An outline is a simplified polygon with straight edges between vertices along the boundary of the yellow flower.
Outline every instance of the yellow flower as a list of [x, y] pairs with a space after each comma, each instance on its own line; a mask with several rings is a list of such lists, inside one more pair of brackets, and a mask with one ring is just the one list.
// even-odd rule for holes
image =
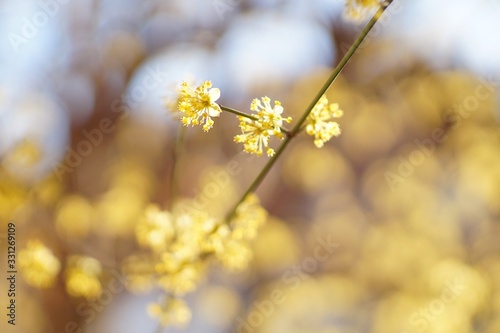
[[306, 132], [308, 135], [315, 136], [314, 144], [319, 148], [323, 147], [324, 143], [330, 140], [334, 136], [338, 136], [342, 133], [337, 122], [331, 121], [333, 119], [342, 117], [343, 111], [339, 109], [339, 105], [335, 103], [330, 105], [326, 96], [322, 96], [309, 115], [306, 121]]
[[161, 288], [168, 292], [170, 292], [175, 295], [181, 296], [189, 292], [193, 291], [196, 287], [202, 276], [203, 266], [200, 262], [197, 263], [185, 264], [181, 266], [179, 270], [175, 272], [170, 272], [163, 275], [159, 278], [158, 283]]
[[167, 260], [163, 260], [163, 263], [174, 267], [181, 264], [194, 261], [202, 254], [205, 241], [210, 233], [214, 231], [217, 226], [217, 221], [204, 212], [191, 212], [189, 213], [181, 213], [177, 215], [174, 215], [174, 222], [176, 231], [175, 242], [168, 248], [168, 252], [162, 254], [164, 258], [170, 258]]
[[211, 253], [219, 251], [223, 251], [224, 246], [224, 242], [231, 236], [231, 231], [228, 225], [223, 224], [219, 226], [210, 234], [203, 241], [202, 245], [202, 249], [206, 252]]
[[[142, 258], [134, 257], [128, 257], [123, 267], [131, 283], [127, 286], [133, 290], [145, 290], [153, 285], [160, 287], [165, 293], [178, 297], [195, 290], [206, 273], [206, 269], [211, 259], [215, 258], [225, 267], [231, 270], [241, 270], [247, 267], [253, 256], [249, 241], [255, 237], [258, 227], [266, 221], [267, 213], [259, 204], [258, 198], [251, 193], [238, 207], [230, 223], [214, 218], [205, 212], [195, 211], [183, 212], [185, 211], [161, 212], [156, 206], [150, 206], [147, 210], [146, 219], [141, 221], [136, 231], [138, 239], [143, 239], [142, 243], [150, 246], [155, 244], [156, 237], [150, 237], [154, 233], [161, 232], [167, 220], [170, 229], [168, 240], [163, 239], [161, 249]], [[151, 315], [158, 318], [163, 325], [185, 323], [190, 319], [190, 312], [184, 305], [178, 309], [170, 301], [164, 306], [154, 304], [150, 306], [149, 311]], [[280, 109], [277, 113], [264, 113], [262, 118], [269, 123], [280, 123]]]
[[230, 220], [230, 226], [232, 230], [229, 235], [223, 234], [220, 246], [214, 247], [216, 258], [221, 262], [223, 266], [231, 270], [242, 270], [246, 268], [253, 257], [253, 253], [248, 242], [256, 236], [258, 228], [266, 222], [267, 218], [267, 212], [260, 206], [258, 198], [254, 194], [250, 194], [245, 199], [238, 207], [233, 218]]
[[157, 205], [150, 205], [146, 207], [144, 215], [136, 226], [136, 236], [139, 244], [145, 247], [149, 247], [155, 251], [160, 252], [166, 248], [174, 236], [175, 232], [171, 214], [165, 211], [161, 211]]
[[242, 134], [234, 136], [234, 142], [243, 143], [245, 152], [255, 154], [259, 156], [263, 154], [264, 147], [268, 156], [274, 155], [274, 150], [269, 147], [269, 139], [273, 135], [280, 139], [283, 139], [283, 134], [281, 131], [282, 122], [291, 122], [291, 117], [285, 118], [281, 117], [284, 109], [279, 101], [275, 101], [274, 109], [270, 104], [271, 100], [267, 97], [263, 97], [261, 101], [255, 98], [251, 104], [250, 109], [257, 113], [252, 115], [256, 119], [240, 116], [239, 117]]
[[65, 274], [66, 276], [66, 289], [71, 296], [78, 297], [83, 297], [89, 299], [94, 299], [100, 296], [102, 292], [102, 287], [98, 277], [101, 275], [102, 269], [100, 262], [94, 258], [82, 256], [74, 255], [68, 258], [67, 266]]
[[215, 253], [216, 257], [222, 264], [226, 268], [232, 271], [240, 271], [247, 268], [248, 264], [253, 257], [253, 253], [250, 248], [248, 243], [245, 241], [231, 239], [225, 243], [223, 248]]
[[61, 266], [59, 260], [55, 257], [50, 249], [46, 247], [38, 240], [29, 240], [27, 246], [27, 247], [19, 252], [18, 262], [20, 271], [27, 283], [32, 286], [40, 288], [47, 288], [52, 286], [59, 271]]
[[362, 20], [366, 18], [371, 12], [381, 4], [381, 0], [347, 0], [345, 14], [350, 18], [356, 20]]
[[234, 217], [230, 220], [232, 231], [232, 237], [236, 239], [241, 239], [252, 240], [257, 234], [257, 230], [267, 221], [267, 211], [259, 204], [259, 200], [257, 196], [253, 194], [249, 194], [245, 199], [238, 207]]
[[182, 123], [187, 126], [189, 125], [194, 126], [203, 123], [203, 130], [207, 131], [213, 126], [214, 122], [210, 117], [218, 117], [221, 112], [220, 106], [215, 102], [220, 96], [220, 90], [217, 88], [211, 88], [212, 86], [211, 81], [205, 81], [195, 89], [191, 88], [186, 81], [181, 84], [178, 108], [179, 111], [182, 115]]
[[167, 302], [165, 307], [158, 303], [153, 303], [148, 306], [148, 312], [150, 316], [159, 320], [162, 326], [173, 325], [173, 326], [182, 327], [191, 320], [191, 312], [184, 300], [174, 298], [170, 298]]

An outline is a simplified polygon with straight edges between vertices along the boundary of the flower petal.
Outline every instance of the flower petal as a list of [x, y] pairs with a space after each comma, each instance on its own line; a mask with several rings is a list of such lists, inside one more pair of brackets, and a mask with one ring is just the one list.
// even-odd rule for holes
[[213, 88], [209, 90], [208, 95], [210, 99], [211, 102], [213, 102], [219, 99], [220, 95], [220, 89], [216, 88]]

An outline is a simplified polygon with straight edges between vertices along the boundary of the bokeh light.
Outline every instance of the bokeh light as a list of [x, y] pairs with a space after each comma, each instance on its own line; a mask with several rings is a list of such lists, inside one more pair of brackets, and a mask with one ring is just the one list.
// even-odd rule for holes
[[[1, 319], [0, 332], [49, 332], [255, 332], [496, 333], [500, 331], [500, 153], [498, 45], [495, 41], [500, 7], [495, 0], [464, 1], [394, 0], [325, 95], [344, 112], [336, 121], [342, 133], [318, 148], [306, 133], [295, 136], [256, 192], [234, 207], [270, 157], [247, 154], [233, 136], [241, 133], [236, 116], [224, 110], [206, 134], [200, 126], [182, 127], [177, 113], [180, 82], [196, 88], [207, 80], [222, 93], [216, 103], [248, 113], [253, 99], [269, 96], [276, 119], [292, 116], [292, 123], [282, 122], [281, 135], [294, 126], [368, 20], [364, 17], [352, 18], [350, 7], [371, 14], [376, 0], [272, 0], [159, 0], [27, 1], [3, 0], [0, 4], [0, 112], [0, 268], [7, 276], [11, 229], [15, 226], [16, 258], [16, 327]], [[0, 279], [0, 293], [5, 296], [11, 286], [6, 278]], [[276, 152], [281, 142], [277, 134], [268, 143]]]

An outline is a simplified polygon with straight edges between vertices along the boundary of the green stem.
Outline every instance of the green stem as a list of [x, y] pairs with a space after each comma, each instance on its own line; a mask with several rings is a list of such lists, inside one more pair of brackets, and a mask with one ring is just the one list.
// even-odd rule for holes
[[254, 120], [258, 120], [258, 118], [240, 111], [226, 106], [220, 105], [219, 105], [222, 110], [225, 111], [229, 112], [238, 116], [240, 116], [248, 118]]
[[308, 116], [314, 107], [336, 79], [349, 61], [365, 38], [387, 8], [392, 2], [392, 0], [384, 2], [364, 28], [360, 34], [335, 68], [330, 76], [326, 81], [312, 101], [304, 113], [284, 140], [282, 144], [253, 181], [238, 202], [233, 207], [227, 216], [228, 222], [234, 215], [238, 206], [243, 202], [248, 195], [256, 190], [274, 165], [290, 142], [292, 138], [296, 136], [300, 131]]
[[[258, 118], [240, 111], [232, 108], [221, 105], [219, 105], [222, 110], [236, 115], [239, 116], [245, 117], [253, 120], [257, 122]], [[287, 135], [287, 136], [291, 136], [291, 131], [288, 129], [284, 127], [280, 127], [281, 131]]]
[[360, 34], [335, 68], [330, 76], [319, 91], [308, 107], [307, 110], [301, 117], [292, 130], [292, 133], [297, 134], [300, 130], [301, 127], [314, 107], [330, 87], [339, 75], [350, 60], [360, 45], [366, 37], [383, 13], [392, 2], [392, 1], [386, 1], [377, 11], [361, 32]]

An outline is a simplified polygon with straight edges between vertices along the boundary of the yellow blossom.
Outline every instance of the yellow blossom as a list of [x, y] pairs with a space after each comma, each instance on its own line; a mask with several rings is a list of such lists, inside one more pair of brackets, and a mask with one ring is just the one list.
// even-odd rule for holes
[[171, 214], [165, 211], [161, 211], [157, 205], [150, 205], [146, 207], [144, 215], [136, 226], [136, 236], [139, 244], [145, 247], [149, 247], [155, 251], [161, 251], [165, 249], [174, 236], [175, 232]]
[[186, 258], [190, 255], [181, 251], [177, 251], [173, 254], [172, 251], [168, 251], [161, 254], [159, 259], [155, 266], [156, 273], [161, 274], [169, 274], [178, 271], [182, 266], [182, 265], [188, 261]]
[[257, 230], [267, 221], [267, 211], [259, 204], [259, 200], [257, 196], [253, 194], [249, 194], [245, 199], [238, 207], [234, 216], [231, 221], [232, 233], [232, 237], [236, 239], [241, 239], [252, 240], [257, 234]]
[[177, 238], [181, 243], [188, 244], [198, 244], [204, 239], [206, 235], [210, 233], [215, 229], [217, 222], [214, 218], [203, 212], [192, 212], [188, 214], [184, 213], [177, 216], [175, 220], [176, 227], [178, 234]]
[[220, 106], [215, 102], [220, 96], [220, 90], [217, 88], [211, 88], [213, 84], [209, 81], [205, 81], [195, 89], [190, 87], [186, 81], [181, 84], [178, 108], [179, 111], [182, 115], [182, 123], [187, 126], [189, 125], [194, 126], [203, 123], [203, 130], [207, 131], [213, 126], [214, 122], [210, 117], [218, 117], [221, 112]]
[[275, 105], [273, 108], [270, 103], [271, 101], [268, 97], [264, 97], [260, 100], [255, 98], [251, 104], [250, 109], [256, 113], [252, 115], [254, 119], [248, 117], [240, 116], [239, 117], [242, 134], [234, 136], [234, 142], [243, 143], [245, 152], [255, 154], [259, 156], [263, 155], [263, 149], [266, 149], [266, 154], [270, 156], [274, 155], [274, 150], [269, 147], [269, 140], [271, 136], [275, 136], [280, 139], [283, 139], [283, 134], [281, 131], [282, 122], [291, 122], [291, 117], [283, 118], [282, 114], [284, 110], [279, 101], [275, 101]]
[[246, 241], [231, 239], [225, 243], [223, 248], [215, 253], [217, 258], [222, 264], [226, 268], [233, 271], [239, 271], [247, 268], [248, 264], [253, 257], [253, 253], [250, 248], [248, 243]]
[[94, 258], [82, 256], [74, 255], [68, 258], [66, 272], [65, 271], [66, 279], [66, 289], [71, 296], [78, 297], [83, 297], [89, 299], [94, 299], [100, 296], [102, 292], [102, 287], [98, 277], [101, 275], [102, 269], [100, 262]]
[[200, 262], [195, 263], [187, 264], [182, 265], [178, 271], [174, 272], [167, 273], [161, 276], [158, 281], [159, 286], [163, 289], [175, 295], [181, 296], [187, 293], [192, 291], [196, 288], [198, 283], [202, 276], [203, 266]]
[[316, 104], [307, 118], [306, 123], [306, 132], [307, 134], [315, 137], [314, 144], [319, 148], [323, 147], [324, 143], [330, 140], [334, 136], [338, 136], [342, 133], [337, 122], [331, 120], [333, 119], [342, 117], [343, 111], [339, 109], [339, 105], [335, 103], [331, 104], [330, 105], [326, 96], [322, 96], [318, 103]]
[[219, 252], [223, 250], [224, 242], [231, 236], [231, 231], [228, 225], [223, 224], [219, 226], [210, 234], [203, 240], [202, 247], [203, 250], [210, 253], [219, 251]]
[[370, 12], [371, 12], [381, 4], [381, 0], [347, 0], [345, 14], [350, 18], [356, 20], [362, 20], [366, 18]]
[[[217, 221], [204, 212], [193, 212], [189, 213], [182, 213], [178, 215], [174, 215], [175, 235], [175, 242], [170, 245], [167, 252], [162, 253], [164, 264], [174, 267], [178, 265], [196, 260], [203, 253], [203, 244], [207, 237], [216, 227], [216, 223]], [[168, 257], [168, 261], [164, 260]]]
[[183, 299], [170, 298], [164, 306], [158, 303], [153, 303], [148, 306], [148, 312], [151, 317], [157, 318], [160, 322], [162, 326], [172, 325], [174, 326], [181, 327], [190, 321], [191, 317], [191, 311]]
[[52, 251], [37, 240], [29, 240], [27, 246], [27, 247], [19, 252], [18, 263], [20, 272], [29, 285], [40, 288], [47, 288], [52, 286], [59, 271], [61, 266], [59, 260], [53, 255]]
[[[158, 286], [168, 294], [178, 297], [196, 289], [204, 276], [209, 259], [215, 257], [222, 265], [230, 270], [241, 270], [247, 267], [253, 256], [249, 241], [255, 237], [257, 230], [266, 220], [267, 213], [260, 205], [257, 197], [251, 194], [239, 205], [229, 223], [211, 216], [205, 212], [195, 211], [178, 211], [174, 208], [172, 213], [162, 212], [156, 207], [148, 207], [145, 221], [141, 221], [136, 231], [137, 239], [143, 239], [142, 243], [151, 247], [151, 231], [158, 232], [157, 227], [161, 230], [165, 221], [169, 220], [169, 239], [161, 242], [164, 246], [158, 251], [151, 253], [145, 258], [141, 259], [130, 257], [126, 260], [125, 271], [132, 283], [131, 288], [137, 290], [145, 290], [152, 285]], [[150, 312], [153, 316], [158, 317], [163, 324], [175, 324], [171, 311], [157, 304], [153, 304], [150, 308]], [[275, 115], [266, 113], [263, 117], [269, 123], [276, 122]]]
[[190, 242], [184, 243], [181, 241], [175, 243], [170, 247], [168, 251], [162, 253], [161, 258], [160, 266], [157, 267], [158, 272], [166, 271], [167, 272], [173, 272], [177, 271], [180, 267], [186, 263], [196, 261], [201, 254], [200, 242]]
[[215, 248], [215, 254], [217, 259], [227, 268], [231, 270], [242, 270], [246, 268], [253, 257], [253, 253], [248, 242], [256, 236], [258, 228], [264, 224], [267, 218], [267, 212], [260, 206], [258, 198], [254, 194], [250, 194], [245, 199], [238, 207], [233, 217], [230, 222], [230, 226], [233, 231], [227, 236], [221, 238], [221, 245]]

